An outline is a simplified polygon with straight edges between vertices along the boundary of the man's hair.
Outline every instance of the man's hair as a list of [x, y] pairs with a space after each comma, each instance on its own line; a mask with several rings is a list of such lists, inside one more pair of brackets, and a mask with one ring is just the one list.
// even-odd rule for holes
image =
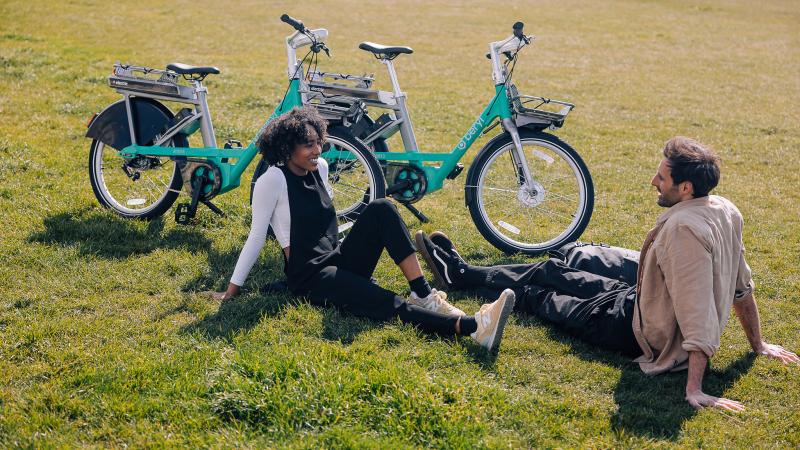
[[327, 127], [327, 123], [314, 108], [306, 107], [304, 108], [295, 108], [273, 120], [260, 136], [256, 144], [260, 152], [270, 165], [278, 165], [286, 163], [297, 146], [306, 144], [309, 139], [308, 125], [315, 130], [320, 141], [324, 143]]
[[673, 184], [677, 185], [685, 181], [691, 182], [693, 187], [693, 198], [703, 197], [716, 187], [720, 178], [720, 159], [713, 149], [700, 143], [693, 139], [681, 136], [677, 136], [666, 142], [663, 152], [670, 170]]

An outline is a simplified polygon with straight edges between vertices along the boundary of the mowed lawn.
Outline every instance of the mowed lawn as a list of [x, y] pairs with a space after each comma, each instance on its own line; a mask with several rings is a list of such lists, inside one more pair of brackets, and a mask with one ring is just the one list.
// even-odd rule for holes
[[[209, 77], [210, 102], [219, 142], [231, 137], [248, 142], [278, 102], [286, 87], [284, 38], [292, 30], [277, 19], [284, 12], [329, 30], [333, 59], [321, 58], [320, 68], [357, 74], [375, 73], [380, 87], [389, 88], [384, 67], [356, 46], [362, 41], [411, 46], [416, 53], [397, 58], [397, 69], [423, 150], [449, 151], [493, 94], [486, 44], [508, 36], [518, 19], [538, 38], [522, 55], [514, 76], [520, 91], [570, 101], [578, 105], [558, 134], [580, 151], [595, 178], [595, 213], [582, 239], [637, 248], [661, 210], [649, 185], [664, 141], [679, 133], [716, 146], [723, 160], [723, 176], [717, 192], [736, 203], [746, 218], [745, 243], [757, 286], [764, 338], [800, 351], [800, 193], [800, 5], [794, 1], [632, 1], [408, 2], [348, 1], [280, 2], [138, 1], [134, 2], [2, 0], [0, 14], [0, 447], [434, 447], [800, 447], [800, 369], [753, 356], [736, 318], [732, 316], [705, 380], [706, 392], [742, 401], [748, 409], [742, 414], [692, 410], [683, 399], [685, 373], [648, 378], [625, 357], [593, 349], [529, 316], [512, 316], [498, 357], [490, 357], [468, 339], [438, 338], [397, 322], [375, 323], [283, 295], [260, 294], [258, 287], [283, 276], [277, 244], [268, 243], [240, 298], [221, 306], [196, 294], [199, 290], [224, 288], [249, 228], [249, 171], [240, 189], [215, 200], [230, 216], [221, 219], [203, 208], [193, 226], [176, 226], [171, 214], [152, 222], [126, 221], [99, 207], [88, 182], [86, 121], [119, 97], [105, 83], [115, 60], [161, 68], [171, 61], [220, 66], [223, 74]], [[433, 221], [423, 226], [404, 212], [409, 228], [447, 231], [470, 261], [483, 264], [530, 260], [504, 255], [480, 238], [463, 203], [463, 176], [417, 204]], [[381, 283], [406, 295], [409, 288], [386, 256], [375, 274]], [[480, 303], [471, 293], [453, 292], [454, 303], [471, 313]], [[485, 136], [465, 157], [467, 166], [485, 141]]]

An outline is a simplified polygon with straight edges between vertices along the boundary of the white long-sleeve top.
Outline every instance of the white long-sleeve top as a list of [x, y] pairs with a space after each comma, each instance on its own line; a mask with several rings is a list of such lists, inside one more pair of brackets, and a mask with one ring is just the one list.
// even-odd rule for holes
[[[282, 169], [271, 165], [265, 173], [261, 175], [255, 183], [252, 201], [252, 214], [251, 229], [237, 262], [230, 282], [239, 286], [243, 285], [259, 255], [265, 243], [270, 225], [282, 250], [290, 246], [290, 238], [291, 220], [286, 179]], [[318, 172], [329, 195], [333, 198], [333, 192], [328, 181], [328, 164], [323, 158], [319, 158]]]

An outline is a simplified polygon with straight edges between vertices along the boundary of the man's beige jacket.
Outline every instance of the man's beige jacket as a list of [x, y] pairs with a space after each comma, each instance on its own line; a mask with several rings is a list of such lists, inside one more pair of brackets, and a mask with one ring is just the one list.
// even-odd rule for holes
[[638, 271], [638, 294], [633, 320], [633, 331], [644, 354], [635, 360], [646, 374], [657, 374], [686, 368], [689, 351], [701, 351], [711, 358], [719, 348], [721, 334], [728, 320], [733, 302], [752, 292], [753, 284], [750, 268], [745, 260], [742, 238], [743, 218], [734, 204], [721, 196], [707, 196], [677, 203], [658, 218], [655, 226], [649, 233], [642, 247]]

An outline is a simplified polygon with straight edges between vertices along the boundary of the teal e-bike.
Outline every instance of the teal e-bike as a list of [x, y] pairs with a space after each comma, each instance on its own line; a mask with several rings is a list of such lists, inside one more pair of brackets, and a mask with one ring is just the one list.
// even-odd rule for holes
[[[424, 222], [428, 219], [411, 204], [442, 187], [445, 179], [454, 179], [464, 168], [459, 162], [478, 137], [500, 124], [503, 130], [484, 145], [473, 161], [466, 176], [465, 199], [475, 226], [489, 242], [505, 252], [520, 252], [533, 255], [557, 248], [578, 238], [587, 226], [593, 210], [594, 194], [592, 179], [584, 161], [571, 146], [545, 130], [560, 128], [575, 105], [542, 97], [520, 95], [511, 80], [520, 50], [532, 42], [533, 37], [524, 35], [522, 22], [513, 25], [513, 35], [504, 40], [490, 43], [488, 57], [491, 62], [495, 93], [483, 111], [449, 152], [420, 152], [406, 103], [406, 94], [401, 90], [394, 64], [395, 57], [413, 52], [410, 47], [381, 45], [368, 42], [361, 43], [359, 48], [371, 53], [387, 67], [393, 91], [349, 90], [320, 89], [328, 101], [337, 97], [358, 97], [366, 106], [389, 110], [372, 122], [367, 130], [359, 135], [360, 140], [373, 149], [388, 185], [386, 192]], [[385, 150], [386, 139], [399, 132], [404, 147], [402, 151]], [[323, 158], [341, 163], [352, 157], [333, 148], [323, 153]]]
[[[199, 67], [176, 63], [167, 65], [166, 70], [116, 63], [108, 82], [123, 98], [90, 119], [86, 136], [92, 138], [89, 157], [89, 176], [94, 193], [100, 203], [127, 218], [153, 218], [165, 214], [184, 190], [192, 200], [177, 206], [175, 213], [176, 222], [186, 224], [194, 217], [199, 204], [204, 204], [218, 214], [223, 214], [210, 200], [239, 186], [242, 174], [258, 154], [257, 137], [273, 118], [309, 102], [312, 77], [317, 85], [326, 85], [325, 79], [343, 79], [358, 88], [369, 88], [372, 78], [311, 71], [317, 66], [317, 55], [321, 52], [330, 53], [324, 42], [329, 32], [325, 29], [308, 29], [299, 21], [284, 14], [280, 19], [297, 30], [286, 38], [289, 84], [284, 96], [259, 132], [245, 148], [238, 140], [228, 140], [222, 147], [218, 145], [207, 100], [208, 90], [203, 81], [208, 75], [220, 74], [216, 67]], [[354, 219], [370, 200], [385, 196], [385, 185], [379, 166], [370, 149], [352, 134], [353, 130], [368, 129], [371, 120], [360, 106], [345, 98], [326, 101], [313, 100], [314, 105], [330, 123], [323, 151], [334, 151], [343, 158], [339, 163], [332, 159], [331, 177], [335, 179], [334, 200], [337, 213], [343, 222]], [[189, 147], [189, 136], [199, 131], [202, 138], [202, 147]], [[164, 102], [188, 105], [174, 113]], [[297, 50], [304, 47], [311, 47], [303, 60], [297, 59]], [[382, 149], [380, 140], [371, 145]]]

